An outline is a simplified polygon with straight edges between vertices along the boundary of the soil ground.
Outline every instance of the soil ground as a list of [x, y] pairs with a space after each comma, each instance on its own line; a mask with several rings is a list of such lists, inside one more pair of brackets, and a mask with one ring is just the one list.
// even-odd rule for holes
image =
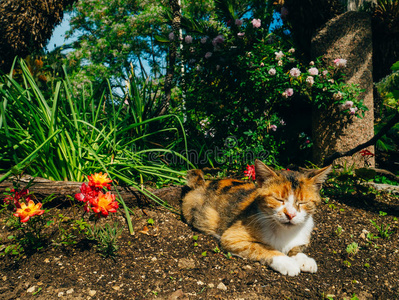
[[[219, 249], [217, 240], [194, 230], [182, 221], [179, 215], [157, 206], [135, 207], [132, 218], [135, 234], [130, 236], [126, 225], [118, 242], [120, 247], [115, 258], [104, 258], [96, 251], [95, 244], [81, 236], [76, 237], [77, 244], [58, 246], [50, 246], [17, 260], [10, 255], [0, 258], [0, 299], [189, 299], [378, 299], [399, 299], [399, 258], [398, 237], [399, 197], [388, 194], [354, 189], [338, 192], [336, 187], [329, 184], [324, 190], [324, 200], [315, 216], [316, 226], [312, 238], [311, 246], [305, 252], [318, 262], [318, 271], [314, 274], [302, 273], [295, 277], [284, 276], [256, 262], [230, 256]], [[376, 220], [378, 226], [389, 224], [389, 238], [371, 238], [368, 232], [378, 237], [380, 232], [369, 220]], [[7, 246], [10, 233], [5, 223], [1, 222], [1, 245]], [[75, 207], [53, 208], [53, 214], [73, 215]], [[121, 214], [101, 221], [126, 223]], [[355, 242], [359, 247], [348, 254], [347, 246]], [[380, 216], [379, 211], [384, 211], [388, 215]], [[149, 219], [155, 220], [153, 225], [147, 223]], [[173, 203], [177, 208], [180, 203]]]

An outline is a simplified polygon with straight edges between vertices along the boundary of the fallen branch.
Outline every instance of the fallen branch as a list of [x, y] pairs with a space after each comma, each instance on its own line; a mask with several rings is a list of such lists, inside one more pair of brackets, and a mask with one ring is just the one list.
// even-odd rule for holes
[[[80, 192], [81, 182], [61, 181], [53, 181], [38, 177], [34, 178], [28, 175], [23, 175], [18, 181], [20, 185], [20, 189], [24, 188], [31, 182], [29, 190], [36, 198], [41, 200], [51, 195], [55, 196], [56, 204], [62, 204], [68, 202], [69, 199], [73, 198], [75, 194]], [[147, 188], [148, 191], [174, 207], [178, 209], [182, 198], [187, 189], [187, 186], [170, 186], [165, 188], [157, 189]], [[128, 207], [141, 206], [156, 205], [156, 203], [146, 196], [138, 189], [130, 187], [125, 187], [117, 186], [118, 191]], [[4, 192], [14, 187], [14, 184], [12, 178], [10, 178], [0, 183], [0, 199], [4, 198]]]
[[349, 151], [343, 152], [338, 151], [336, 152], [324, 159], [323, 166], [326, 166], [332, 164], [334, 160], [342, 157], [351, 156], [361, 150], [369, 146], [373, 145], [391, 129], [395, 124], [399, 122], [399, 112], [396, 112], [394, 116], [386, 123], [380, 131], [369, 140], [366, 142], [357, 146]]

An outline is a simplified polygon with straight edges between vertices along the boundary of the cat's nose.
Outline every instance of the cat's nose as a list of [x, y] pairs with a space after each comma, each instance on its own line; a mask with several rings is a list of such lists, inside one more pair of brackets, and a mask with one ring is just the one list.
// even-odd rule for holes
[[285, 214], [288, 219], [288, 220], [292, 220], [296, 215], [296, 212], [290, 212], [286, 211]]

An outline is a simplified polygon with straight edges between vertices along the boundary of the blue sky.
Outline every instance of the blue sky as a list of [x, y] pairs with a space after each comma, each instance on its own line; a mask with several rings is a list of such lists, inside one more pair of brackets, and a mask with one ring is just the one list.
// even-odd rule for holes
[[70, 39], [67, 41], [65, 41], [65, 35], [66, 31], [70, 28], [69, 24], [71, 17], [71, 15], [67, 13], [68, 14], [64, 14], [64, 17], [62, 23], [55, 28], [52, 36], [47, 46], [48, 51], [52, 51], [55, 48], [54, 45], [59, 46], [61, 46], [73, 40], [74, 39]]

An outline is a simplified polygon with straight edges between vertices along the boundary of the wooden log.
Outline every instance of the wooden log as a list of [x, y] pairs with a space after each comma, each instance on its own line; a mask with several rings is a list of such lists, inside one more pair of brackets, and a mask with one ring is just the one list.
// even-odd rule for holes
[[[39, 201], [51, 195], [56, 197], [54, 201], [56, 205], [63, 204], [68, 205], [70, 201], [76, 193], [79, 193], [82, 182], [60, 181], [53, 181], [38, 177], [33, 178], [32, 176], [25, 175], [18, 179], [14, 177], [0, 183], [0, 197], [1, 201], [5, 197], [4, 192], [14, 187], [14, 183], [19, 182], [19, 189], [25, 188], [30, 182], [29, 190]], [[179, 209], [181, 200], [184, 195], [189, 189], [187, 186], [170, 186], [159, 189], [147, 188], [145, 189], [175, 208]], [[128, 207], [143, 206], [158, 205], [146, 196], [139, 190], [131, 187], [117, 186], [117, 190]], [[115, 186], [110, 189], [116, 196]]]

